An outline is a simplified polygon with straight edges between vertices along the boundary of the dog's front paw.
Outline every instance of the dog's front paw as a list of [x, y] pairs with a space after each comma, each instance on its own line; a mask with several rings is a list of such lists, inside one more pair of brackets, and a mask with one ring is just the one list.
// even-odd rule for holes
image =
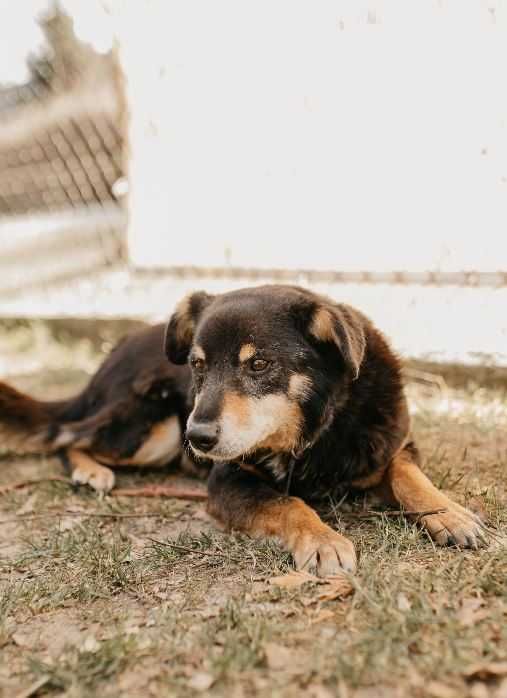
[[324, 524], [319, 532], [303, 532], [297, 539], [292, 547], [292, 553], [298, 570], [304, 570], [324, 577], [338, 574], [344, 570], [353, 573], [357, 567], [357, 560], [354, 546], [350, 540]]
[[440, 545], [453, 545], [462, 548], [472, 548], [476, 549], [486, 543], [485, 530], [480, 518], [475, 514], [460, 505], [448, 500], [440, 513], [422, 516], [419, 521], [428, 531], [432, 538]]
[[113, 489], [115, 482], [115, 477], [113, 472], [108, 468], [97, 463], [92, 466], [88, 463], [83, 467], [79, 465], [72, 471], [72, 481], [77, 484], [87, 484], [97, 491], [106, 493]]

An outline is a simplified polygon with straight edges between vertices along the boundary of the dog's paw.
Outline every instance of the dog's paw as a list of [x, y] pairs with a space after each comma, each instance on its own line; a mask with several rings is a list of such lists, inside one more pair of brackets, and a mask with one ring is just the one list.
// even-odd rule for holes
[[114, 487], [115, 481], [114, 473], [108, 468], [97, 463], [92, 464], [88, 463], [84, 466], [79, 465], [72, 471], [72, 481], [77, 484], [87, 484], [98, 492], [108, 493]]
[[486, 544], [485, 529], [479, 516], [465, 508], [449, 500], [441, 513], [428, 515], [421, 517], [420, 522], [427, 530], [436, 543], [443, 546], [452, 545], [462, 548], [471, 548], [476, 549]]
[[292, 553], [297, 569], [310, 572], [322, 577], [338, 574], [344, 570], [353, 573], [357, 567], [357, 560], [353, 542], [324, 524], [322, 530], [314, 533], [305, 532], [300, 535], [293, 546]]

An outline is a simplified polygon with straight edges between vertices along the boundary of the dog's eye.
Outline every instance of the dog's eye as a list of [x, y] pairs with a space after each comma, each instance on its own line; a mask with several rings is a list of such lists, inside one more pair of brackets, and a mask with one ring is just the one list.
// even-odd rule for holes
[[191, 365], [194, 370], [198, 371], [202, 371], [204, 368], [204, 360], [200, 358], [195, 357], [191, 359]]
[[253, 359], [250, 365], [252, 371], [256, 372], [260, 372], [264, 371], [268, 367], [269, 363], [268, 361], [262, 359], [256, 358], [258, 359]]

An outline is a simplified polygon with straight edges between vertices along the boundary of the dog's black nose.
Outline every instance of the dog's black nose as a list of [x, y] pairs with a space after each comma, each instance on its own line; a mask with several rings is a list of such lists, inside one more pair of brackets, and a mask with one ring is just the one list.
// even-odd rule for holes
[[195, 422], [193, 421], [188, 425], [186, 435], [192, 446], [201, 451], [208, 452], [217, 444], [219, 436], [219, 425], [215, 422]]

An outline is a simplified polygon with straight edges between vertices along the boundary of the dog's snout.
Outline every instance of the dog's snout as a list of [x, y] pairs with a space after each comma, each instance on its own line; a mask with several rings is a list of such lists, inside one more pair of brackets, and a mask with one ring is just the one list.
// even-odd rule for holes
[[218, 442], [219, 436], [219, 426], [217, 422], [198, 422], [192, 421], [188, 425], [186, 435], [192, 446], [201, 451], [206, 452], [210, 451]]

